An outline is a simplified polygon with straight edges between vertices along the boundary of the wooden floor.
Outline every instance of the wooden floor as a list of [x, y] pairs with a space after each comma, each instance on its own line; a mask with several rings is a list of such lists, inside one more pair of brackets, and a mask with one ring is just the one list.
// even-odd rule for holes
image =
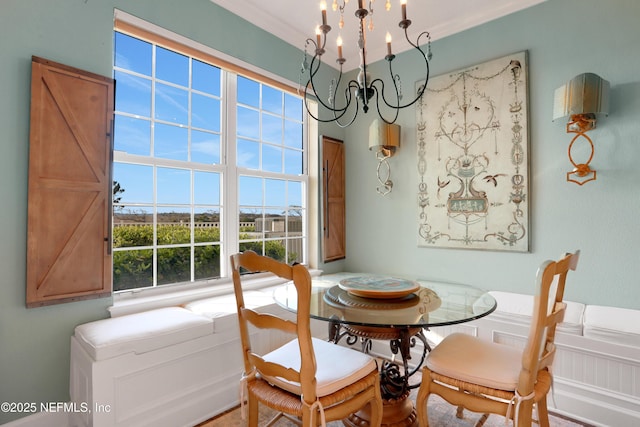
[[[486, 416], [468, 411], [464, 411], [464, 418], [460, 419], [456, 418], [456, 408], [449, 404], [438, 396], [432, 395], [429, 400], [429, 418], [431, 427], [468, 427], [472, 426], [479, 427], [503, 427], [512, 423], [505, 424], [505, 418], [495, 415]], [[246, 427], [246, 421], [242, 420], [241, 409], [237, 407], [221, 414], [194, 427]], [[593, 427], [594, 426], [576, 421], [550, 412], [550, 427]], [[259, 425], [264, 426], [273, 418], [275, 412], [261, 406]], [[298, 425], [286, 419], [280, 419], [273, 427], [297, 427]], [[327, 427], [343, 427], [342, 421], [327, 423]]]

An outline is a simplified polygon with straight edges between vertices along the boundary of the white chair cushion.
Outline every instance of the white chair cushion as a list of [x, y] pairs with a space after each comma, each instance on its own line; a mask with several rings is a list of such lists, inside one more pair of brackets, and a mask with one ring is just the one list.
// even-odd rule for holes
[[[497, 291], [488, 292], [497, 300], [497, 307], [495, 312], [491, 314], [492, 318], [499, 318], [504, 321], [530, 325], [534, 307], [534, 296], [530, 295], [509, 292]], [[563, 321], [557, 325], [557, 331], [567, 333], [578, 335], [582, 335], [585, 305], [581, 303], [568, 301], [564, 301], [567, 305]]]
[[74, 335], [80, 344], [95, 361], [107, 359], [126, 353], [132, 353], [140, 354], [204, 336], [213, 334], [213, 321], [205, 317], [198, 315], [180, 307], [168, 307], [129, 315], [95, 321], [77, 326]]
[[511, 391], [515, 390], [522, 365], [522, 355], [521, 351], [512, 347], [482, 340], [466, 334], [455, 333], [448, 336], [429, 353], [425, 362], [427, 367], [434, 372], [464, 381], [492, 388]]
[[602, 306], [588, 305], [585, 310], [584, 329], [584, 336], [587, 337], [623, 345], [640, 347], [640, 310], [636, 310], [623, 308]]
[[[316, 376], [317, 384], [316, 393], [318, 397], [329, 395], [363, 378], [377, 367], [375, 360], [366, 354], [325, 341], [316, 338], [312, 338], [317, 367]], [[298, 340], [294, 339], [281, 347], [263, 356], [263, 360], [275, 363], [299, 371], [300, 367], [300, 354]], [[279, 377], [262, 376], [265, 380], [287, 391], [301, 395], [301, 385], [296, 382], [291, 382]]]

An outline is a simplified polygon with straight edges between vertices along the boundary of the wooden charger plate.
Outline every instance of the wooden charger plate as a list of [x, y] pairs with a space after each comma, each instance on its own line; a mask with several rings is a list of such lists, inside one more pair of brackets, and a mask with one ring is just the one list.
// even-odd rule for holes
[[343, 279], [339, 282], [339, 287], [351, 294], [365, 298], [384, 299], [388, 299], [401, 298], [410, 294], [420, 289], [420, 284], [414, 281], [390, 277], [368, 276], [362, 276]]

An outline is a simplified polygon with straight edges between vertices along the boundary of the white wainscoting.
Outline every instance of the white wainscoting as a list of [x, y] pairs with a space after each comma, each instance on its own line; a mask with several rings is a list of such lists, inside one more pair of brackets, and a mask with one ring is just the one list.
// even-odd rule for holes
[[[72, 366], [71, 395], [90, 404], [113, 404], [113, 411], [103, 424], [93, 423], [95, 427], [160, 425], [160, 421], [177, 420], [172, 425], [189, 427], [239, 404], [239, 379], [243, 368], [235, 314], [216, 319], [215, 334], [175, 346], [139, 355], [126, 355], [106, 361], [100, 368], [84, 363], [85, 368]], [[549, 410], [596, 426], [633, 427], [640, 425], [640, 348], [601, 341], [575, 334], [558, 332], [556, 340], [558, 350], [554, 368], [554, 386], [549, 398]], [[525, 325], [507, 322], [490, 316], [470, 323], [434, 328], [426, 334], [434, 345], [440, 338], [454, 332], [461, 332], [521, 348], [527, 337], [528, 329]], [[92, 422], [83, 414], [51, 413], [39, 413], [3, 425], [9, 427], [90, 426]], [[258, 334], [259, 345], [274, 349], [289, 337]], [[391, 352], [387, 341], [374, 341], [371, 353], [389, 358]], [[312, 321], [314, 336], [326, 339], [328, 332], [327, 322]], [[422, 344], [418, 339], [412, 351], [411, 365], [418, 363], [422, 354]], [[286, 315], [285, 311], [274, 305], [262, 309]], [[185, 413], [189, 413], [189, 422], [183, 422]]]

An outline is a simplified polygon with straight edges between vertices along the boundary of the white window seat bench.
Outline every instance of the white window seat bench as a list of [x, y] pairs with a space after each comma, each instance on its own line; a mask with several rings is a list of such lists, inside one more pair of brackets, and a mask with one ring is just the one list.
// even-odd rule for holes
[[[73, 414], [70, 425], [96, 427], [166, 425], [190, 427], [239, 404], [239, 378], [243, 370], [234, 295], [221, 295], [166, 308], [162, 308], [101, 320], [78, 326], [71, 340], [71, 401], [104, 410]], [[568, 307], [564, 321], [557, 329], [556, 343], [558, 351], [554, 367], [554, 402], [550, 396], [549, 409], [597, 425], [623, 427], [640, 425], [640, 311], [567, 302]], [[513, 346], [522, 346], [526, 340], [533, 304], [533, 296], [502, 292], [492, 292], [498, 303], [498, 309], [489, 316], [470, 323], [432, 329], [427, 336], [434, 342], [452, 332], [464, 332]], [[245, 296], [247, 305], [282, 315], [291, 315], [273, 303], [271, 287], [247, 292]], [[289, 340], [287, 336], [260, 336], [260, 344], [271, 350]], [[315, 336], [325, 339], [328, 335], [326, 323], [317, 321], [313, 326]], [[375, 342], [371, 352], [389, 356], [388, 342]], [[417, 345], [413, 360], [418, 362], [421, 349]]]
[[[87, 427], [144, 426], [165, 425], [191, 427], [239, 404], [239, 381], [243, 368], [234, 294], [228, 294], [195, 301], [177, 306], [160, 308], [96, 321], [77, 326], [71, 340], [70, 393], [72, 403], [102, 409], [71, 414], [70, 425]], [[283, 316], [294, 316], [275, 305], [272, 298], [273, 287], [245, 292], [245, 303], [249, 307]], [[271, 349], [287, 342], [291, 337], [259, 334], [258, 345]], [[327, 337], [327, 326], [319, 322], [314, 327], [314, 333], [321, 337]]]

